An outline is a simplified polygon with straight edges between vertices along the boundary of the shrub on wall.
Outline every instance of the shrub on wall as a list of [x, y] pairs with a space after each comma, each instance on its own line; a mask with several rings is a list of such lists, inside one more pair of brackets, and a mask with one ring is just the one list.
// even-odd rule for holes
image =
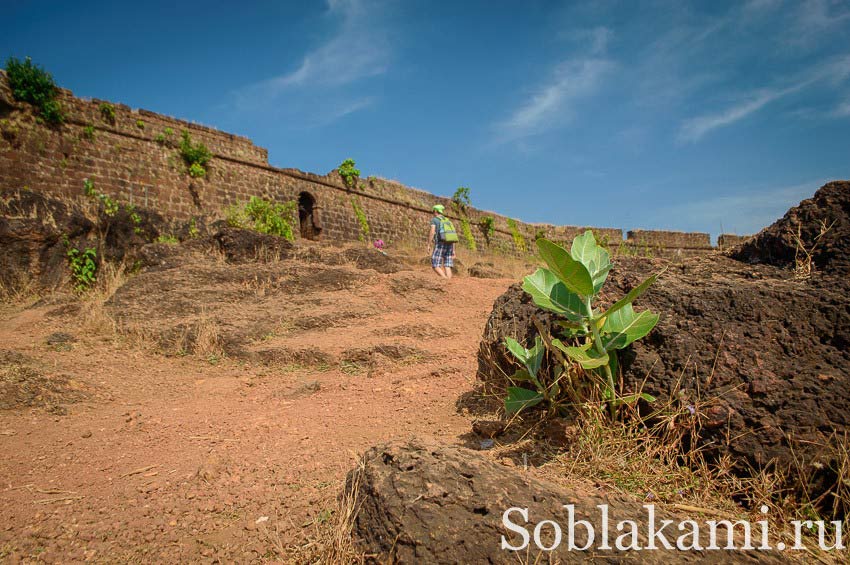
[[38, 117], [50, 124], [59, 124], [64, 121], [65, 117], [61, 107], [56, 99], [57, 89], [51, 74], [32, 62], [28, 56], [23, 62], [11, 56], [6, 63], [6, 70], [9, 84], [15, 99], [32, 104], [38, 109]]
[[283, 237], [290, 241], [294, 241], [293, 222], [293, 217], [298, 205], [294, 200], [283, 203], [274, 203], [252, 195], [248, 202], [243, 205], [232, 205], [227, 212], [227, 222], [229, 226], [254, 230], [258, 232]]
[[180, 154], [186, 165], [188, 174], [194, 178], [200, 178], [206, 175], [206, 167], [209, 161], [213, 157], [211, 152], [201, 141], [194, 144], [188, 131], [184, 130], [182, 133], [182, 137], [179, 149]]
[[346, 158], [341, 164], [338, 169], [338, 173], [342, 178], [344, 183], [348, 188], [352, 188], [355, 186], [360, 174], [360, 170], [356, 168], [356, 164], [353, 158]]
[[495, 233], [495, 219], [491, 216], [483, 216], [479, 222], [479, 226], [480, 226], [484, 234], [486, 240], [488, 244]]
[[516, 220], [510, 218], [506, 221], [511, 232], [515, 246], [519, 251], [523, 252], [527, 252], [527, 247], [525, 239], [519, 231]]
[[105, 102], [100, 104], [99, 109], [102, 119], [106, 122], [110, 124], [115, 124], [115, 110], [113, 105], [109, 103]]

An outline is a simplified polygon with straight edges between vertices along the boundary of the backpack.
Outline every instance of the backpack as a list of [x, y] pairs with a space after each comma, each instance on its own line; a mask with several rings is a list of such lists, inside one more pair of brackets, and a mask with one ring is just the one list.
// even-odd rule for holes
[[440, 215], [439, 220], [440, 224], [439, 229], [439, 241], [447, 243], [455, 243], [459, 241], [459, 238], [452, 222], [447, 218]]

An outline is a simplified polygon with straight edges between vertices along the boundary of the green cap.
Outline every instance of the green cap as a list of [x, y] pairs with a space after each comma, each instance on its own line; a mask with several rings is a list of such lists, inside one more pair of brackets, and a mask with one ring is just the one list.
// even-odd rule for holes
[[444, 212], [445, 208], [442, 204], [437, 204], [432, 207], [432, 210], [437, 212], [441, 214]]

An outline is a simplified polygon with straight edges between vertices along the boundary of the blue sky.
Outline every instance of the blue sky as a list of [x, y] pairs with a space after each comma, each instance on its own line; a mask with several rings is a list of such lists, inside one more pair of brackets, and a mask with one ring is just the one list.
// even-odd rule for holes
[[271, 164], [325, 174], [347, 157], [355, 158], [364, 176], [375, 174], [443, 195], [469, 185], [474, 205], [530, 221], [619, 227], [750, 233], [768, 224], [828, 180], [850, 176], [850, 0], [754, 0], [738, 2], [617, 1], [574, 2], [524, 1], [331, 0], [318, 2], [214, 1], [199, 3], [4, 0], [0, 32], [0, 56], [30, 56], [79, 96], [104, 98], [202, 123], [246, 136], [268, 149]]

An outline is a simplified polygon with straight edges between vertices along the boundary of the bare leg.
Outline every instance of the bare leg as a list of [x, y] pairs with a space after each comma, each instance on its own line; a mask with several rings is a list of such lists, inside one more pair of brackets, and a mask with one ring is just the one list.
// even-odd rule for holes
[[452, 277], [452, 268], [447, 266], [443, 269], [445, 269], [445, 275], [447, 279], [451, 279]]
[[441, 266], [436, 266], [438, 267], [433, 267], [433, 270], [442, 278], [446, 278], [446, 274], [443, 267]]

